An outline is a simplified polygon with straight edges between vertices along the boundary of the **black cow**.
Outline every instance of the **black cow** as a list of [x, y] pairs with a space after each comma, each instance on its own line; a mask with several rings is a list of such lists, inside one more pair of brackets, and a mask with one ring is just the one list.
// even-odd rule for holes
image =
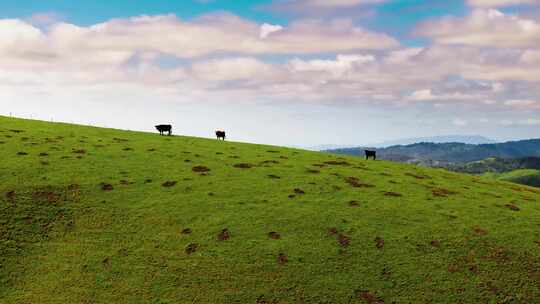
[[158, 125], [154, 127], [159, 131], [160, 135], [164, 135], [164, 132], [168, 132], [169, 137], [171, 134], [172, 136], [172, 126], [170, 125]]
[[226, 132], [225, 131], [221, 131], [219, 130], [215, 132], [216, 136], [218, 140], [220, 139], [225, 140], [226, 136]]
[[367, 161], [371, 156], [374, 159], [372, 160], [376, 160], [376, 151], [369, 150], [365, 150], [365, 157]]

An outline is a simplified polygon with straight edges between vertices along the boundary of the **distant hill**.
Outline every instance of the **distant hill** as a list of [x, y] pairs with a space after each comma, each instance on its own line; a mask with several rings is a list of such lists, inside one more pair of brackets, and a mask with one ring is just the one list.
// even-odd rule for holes
[[505, 173], [500, 174], [494, 173], [488, 173], [484, 174], [485, 177], [489, 177], [497, 179], [497, 180], [513, 182], [516, 183], [536, 187], [540, 187], [540, 170], [532, 169], [520, 169], [512, 171]]
[[[407, 145], [424, 142], [437, 143], [451, 143], [456, 142], [468, 144], [488, 144], [497, 143], [497, 141], [482, 136], [476, 135], [450, 135], [446, 136], [422, 137], [401, 139], [381, 142], [382, 143], [371, 144], [370, 146], [379, 148], [383, 148], [392, 146], [403, 145]], [[340, 145], [336, 144], [323, 144], [315, 146], [304, 147], [304, 149], [315, 151], [337, 150], [338, 149], [354, 148], [359, 145], [350, 144], [346, 145], [344, 144]]]
[[[504, 143], [486, 144], [475, 145], [462, 143], [431, 143], [425, 142], [408, 145], [393, 146], [385, 148], [377, 149], [378, 158], [388, 160], [432, 166], [444, 165], [450, 163], [464, 163], [483, 160], [490, 157], [505, 158], [518, 158], [532, 156], [540, 156], [540, 139], [531, 139], [529, 140], [513, 141]], [[350, 155], [363, 155], [363, 148], [346, 148], [342, 149], [328, 150], [327, 152]]]
[[387, 141], [372, 145], [372, 146], [381, 148], [394, 146], [401, 145], [409, 145], [417, 143], [425, 142], [434, 143], [453, 143], [476, 144], [474, 145], [483, 144], [490, 144], [497, 143], [497, 141], [482, 136], [476, 135], [449, 135], [447, 136], [423, 137], [413, 138], [409, 138]]

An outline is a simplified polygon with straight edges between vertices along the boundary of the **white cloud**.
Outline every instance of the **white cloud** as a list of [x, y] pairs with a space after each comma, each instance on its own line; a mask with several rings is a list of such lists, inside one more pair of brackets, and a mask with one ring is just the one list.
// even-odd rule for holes
[[458, 118], [455, 118], [452, 122], [455, 126], [462, 127], [466, 126], [468, 125], [468, 121]]
[[407, 99], [413, 101], [432, 101], [445, 100], [449, 101], [470, 100], [477, 99], [480, 97], [478, 96], [468, 94], [464, 94], [460, 92], [456, 92], [449, 94], [433, 94], [432, 89], [425, 89], [423, 90], [419, 90], [412, 93]]
[[518, 108], [540, 108], [540, 103], [539, 101], [524, 99], [512, 99], [514, 100], [509, 100], [504, 103], [506, 106]]
[[432, 38], [436, 43], [443, 44], [449, 44], [479, 46], [502, 48], [525, 48], [530, 47], [534, 48], [540, 46], [540, 23], [534, 20], [509, 14], [505, 14], [495, 9], [474, 9], [470, 15], [462, 18], [454, 17], [447, 17], [440, 20], [424, 23], [416, 29], [416, 33], [422, 36]]
[[266, 23], [265, 23], [261, 25], [260, 38], [262, 39], [266, 38], [271, 34], [283, 30], [283, 27], [279, 25], [274, 25]]
[[539, 0], [467, 0], [467, 3], [472, 6], [479, 7], [486, 7], [488, 8], [499, 7], [516, 5], [527, 4], [539, 4]]

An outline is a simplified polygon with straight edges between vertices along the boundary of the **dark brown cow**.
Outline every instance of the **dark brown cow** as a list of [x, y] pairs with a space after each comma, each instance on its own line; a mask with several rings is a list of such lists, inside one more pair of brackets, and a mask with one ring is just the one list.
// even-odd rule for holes
[[158, 125], [154, 127], [159, 131], [160, 135], [164, 135], [164, 132], [168, 132], [169, 137], [171, 134], [172, 136], [172, 126], [170, 125]]
[[367, 161], [371, 156], [374, 159], [372, 160], [376, 160], [376, 151], [369, 150], [365, 150], [365, 157]]
[[216, 136], [218, 140], [220, 139], [225, 140], [226, 136], [226, 132], [224, 131], [219, 130], [215, 132]]

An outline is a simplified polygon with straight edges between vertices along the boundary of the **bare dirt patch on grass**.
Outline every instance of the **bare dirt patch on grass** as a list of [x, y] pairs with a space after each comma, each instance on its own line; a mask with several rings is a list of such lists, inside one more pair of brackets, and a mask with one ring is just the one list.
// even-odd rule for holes
[[510, 210], [515, 211], [520, 211], [520, 208], [514, 204], [505, 204], [505, 207]]
[[355, 200], [351, 201], [348, 203], [350, 207], [355, 207], [355, 208], [360, 206], [359, 202], [357, 201], [353, 201]]
[[474, 227], [476, 228], [473, 228], [473, 231], [475, 235], [480, 236], [484, 236], [488, 234], [488, 231], [484, 229], [478, 227]]
[[299, 188], [295, 188], [293, 191], [294, 193], [298, 195], [302, 195], [306, 193], [305, 191]]
[[349, 245], [351, 240], [352, 239], [348, 236], [344, 234], [339, 234], [338, 237], [338, 242], [340, 246], [345, 247]]
[[347, 177], [345, 180], [347, 183], [353, 187], [358, 188], [371, 188], [376, 187], [373, 185], [361, 182], [357, 177]]
[[426, 179], [430, 179], [430, 177], [425, 175], [416, 174], [412, 173], [405, 173], [406, 176], [413, 177], [413, 178], [421, 180]]
[[385, 243], [384, 239], [383, 238], [378, 236], [374, 239], [376, 248], [378, 249], [382, 249], [384, 247]]
[[276, 232], [269, 232], [268, 235], [269, 238], [272, 239], [276, 240], [281, 238], [280, 234]]
[[438, 197], [447, 197], [451, 195], [457, 194], [457, 192], [453, 191], [443, 188], [432, 188], [432, 192], [433, 196]]
[[162, 186], [168, 188], [168, 187], [172, 187], [176, 185], [177, 183], [177, 181], [167, 181], [163, 183]]
[[288, 258], [284, 253], [280, 253], [277, 258], [277, 263], [280, 265], [286, 265], [284, 264], [288, 263]]
[[399, 193], [390, 191], [386, 192], [384, 192], [384, 196], [391, 197], [402, 197], [403, 195]]
[[384, 300], [373, 293], [369, 291], [365, 290], [358, 290], [354, 292], [357, 298], [358, 299], [364, 301], [365, 303], [372, 304], [384, 304]]
[[199, 248], [199, 245], [195, 243], [191, 243], [187, 245], [185, 249], [186, 254], [190, 255], [191, 254], [195, 253]]
[[329, 165], [346, 166], [350, 166], [351, 164], [345, 161], [341, 160], [334, 160], [330, 161], [327, 161], [323, 163]]
[[104, 191], [112, 191], [114, 188], [111, 184], [105, 183], [101, 183], [101, 189]]
[[250, 168], [254, 167], [254, 165], [247, 163], [241, 163], [233, 165], [234, 168], [246, 169], [250, 169]]
[[196, 166], [192, 168], [192, 171], [198, 173], [205, 173], [210, 171], [210, 169], [208, 167], [204, 166]]
[[226, 228], [224, 229], [222, 229], [222, 230], [218, 235], [217, 237], [218, 241], [225, 241], [230, 239], [230, 231]]

